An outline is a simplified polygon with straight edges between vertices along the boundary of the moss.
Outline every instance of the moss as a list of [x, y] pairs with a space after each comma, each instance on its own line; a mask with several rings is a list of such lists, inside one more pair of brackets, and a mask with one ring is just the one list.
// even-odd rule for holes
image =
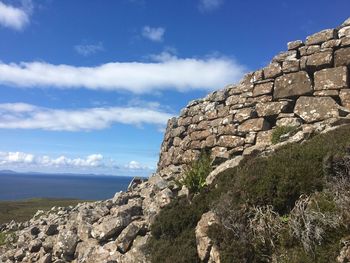
[[297, 128], [298, 127], [292, 126], [282, 126], [275, 128], [272, 133], [271, 142], [274, 144], [276, 144], [282, 141], [283, 141], [282, 136], [288, 134], [288, 133], [293, 134], [296, 132]]

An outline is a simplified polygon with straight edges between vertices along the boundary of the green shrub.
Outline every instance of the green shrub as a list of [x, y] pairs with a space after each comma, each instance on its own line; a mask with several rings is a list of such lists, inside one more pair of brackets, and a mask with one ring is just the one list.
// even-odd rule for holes
[[284, 140], [280, 137], [287, 134], [290, 133], [292, 134], [296, 132], [297, 127], [293, 126], [279, 126], [281, 127], [277, 127], [273, 130], [272, 135], [271, 142], [274, 144], [276, 144]]
[[190, 193], [197, 193], [206, 186], [206, 179], [209, 174], [212, 170], [211, 159], [209, 154], [205, 152], [202, 152], [198, 160], [193, 161], [190, 165], [186, 166], [184, 172], [183, 176], [177, 181], [178, 184], [182, 186], [186, 186], [189, 190]]

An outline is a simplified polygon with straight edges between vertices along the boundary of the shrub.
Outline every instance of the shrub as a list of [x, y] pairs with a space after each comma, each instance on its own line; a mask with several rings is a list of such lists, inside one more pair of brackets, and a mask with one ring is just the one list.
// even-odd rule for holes
[[197, 193], [206, 186], [206, 179], [209, 174], [212, 170], [211, 159], [208, 153], [204, 152], [202, 152], [199, 158], [191, 163], [190, 165], [186, 166], [183, 175], [177, 182], [178, 184], [182, 186], [186, 186], [189, 190], [190, 193]]
[[276, 144], [282, 141], [283, 141], [282, 136], [288, 134], [289, 132], [291, 136], [292, 135], [296, 132], [297, 128], [298, 127], [292, 126], [279, 126], [281, 127], [277, 127], [273, 130], [272, 135], [271, 142], [274, 144]]

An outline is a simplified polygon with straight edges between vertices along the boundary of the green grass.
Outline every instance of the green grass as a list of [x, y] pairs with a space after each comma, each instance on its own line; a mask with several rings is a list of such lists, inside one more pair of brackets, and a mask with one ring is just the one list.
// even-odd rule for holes
[[6, 243], [5, 239], [6, 241], [6, 233], [0, 232], [0, 246], [4, 245]]
[[[43, 211], [49, 210], [55, 206], [64, 207], [68, 206], [73, 205], [73, 206], [79, 203], [84, 202], [83, 200], [69, 199], [52, 199], [40, 198], [31, 199], [18, 201], [0, 201], [0, 224], [9, 222], [14, 219], [17, 222], [21, 222], [26, 221], [32, 218], [37, 211], [38, 210], [45, 210]], [[0, 238], [1, 241], [1, 235]]]
[[[275, 211], [286, 218], [301, 194], [308, 195], [325, 189], [325, 181], [324, 160], [331, 155], [344, 155], [350, 145], [350, 126], [344, 126], [326, 134], [318, 135], [303, 144], [289, 144], [276, 151], [276, 153], [268, 157], [246, 158], [240, 166], [221, 175], [213, 185], [217, 185], [208, 189], [204, 189], [190, 202], [184, 198], [176, 200], [160, 212], [151, 228], [153, 236], [148, 244], [151, 262], [198, 262], [195, 237], [194, 233], [196, 224], [203, 213], [215, 207], [224, 210], [228, 208], [239, 212], [242, 207], [246, 207], [272, 205]], [[259, 255], [259, 251], [250, 245], [251, 239], [247, 237], [236, 239], [225, 229], [219, 227], [210, 231], [210, 235], [221, 251], [222, 262], [265, 262]], [[282, 249], [295, 255], [295, 261], [290, 258], [285, 262], [334, 262], [335, 256], [339, 251], [339, 245], [342, 235], [346, 235], [348, 231], [333, 231], [327, 236], [324, 244], [317, 247], [315, 257], [305, 254], [302, 249], [300, 243], [292, 240], [291, 245], [287, 246], [282, 245]], [[240, 218], [243, 231], [245, 232], [244, 209]], [[266, 254], [272, 251], [262, 251]], [[328, 204], [324, 204], [326, 209]]]
[[271, 140], [272, 144], [276, 144], [283, 141], [281, 138], [281, 136], [289, 133], [294, 134], [296, 132], [297, 128], [298, 127], [290, 126], [280, 126], [275, 128], [272, 133], [272, 137]]

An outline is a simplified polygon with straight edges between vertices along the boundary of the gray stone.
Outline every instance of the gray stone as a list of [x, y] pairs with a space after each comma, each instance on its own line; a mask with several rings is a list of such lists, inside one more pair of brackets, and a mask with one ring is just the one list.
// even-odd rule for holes
[[265, 82], [267, 83], [256, 84], [254, 87], [253, 91], [253, 95], [254, 97], [266, 94], [270, 94], [272, 92], [273, 88], [273, 82]]
[[318, 90], [320, 91], [315, 91], [313, 94], [314, 96], [319, 97], [335, 97], [339, 96], [339, 91], [337, 90]]
[[285, 61], [296, 60], [297, 56], [297, 51], [295, 50], [290, 50], [288, 51], [282, 52], [275, 56], [272, 60], [274, 62], [281, 62]]
[[346, 47], [350, 46], [350, 37], [345, 37], [339, 40], [341, 41], [340, 45], [342, 47]]
[[339, 38], [341, 38], [345, 37], [350, 36], [350, 26], [345, 26], [347, 27], [344, 27], [340, 29], [339, 28], [338, 34]]
[[341, 25], [341, 27], [350, 26], [350, 18], [348, 18], [348, 19], [344, 21]]
[[233, 148], [244, 145], [245, 139], [241, 137], [230, 135], [222, 135], [224, 136], [220, 136], [218, 140], [217, 145], [221, 147], [226, 147]]
[[321, 45], [321, 49], [330, 48], [334, 48], [340, 46], [341, 42], [341, 40], [339, 39], [333, 39], [325, 42]]
[[296, 127], [300, 126], [302, 124], [302, 120], [300, 118], [294, 117], [292, 118], [281, 118], [276, 121], [276, 126], [279, 127], [289, 126]]
[[315, 53], [320, 51], [321, 50], [321, 46], [319, 45], [313, 45], [311, 46], [304, 46], [299, 49], [300, 55], [303, 56], [311, 55]]
[[267, 130], [270, 128], [270, 124], [263, 118], [258, 118], [254, 119], [250, 119], [241, 124], [238, 128], [238, 131], [243, 132], [251, 132], [258, 131]]
[[346, 108], [349, 109], [350, 109], [350, 89], [342, 89], [344, 90], [340, 90], [339, 95], [341, 101], [341, 105]]
[[336, 38], [336, 30], [334, 29], [325, 29], [327, 30], [323, 30], [312, 35], [307, 37], [306, 40], [306, 45], [310, 45], [319, 44], [328, 40]]
[[316, 53], [311, 55], [307, 57], [306, 65], [308, 69], [314, 70], [318, 70], [323, 68], [330, 67], [333, 65], [333, 52], [331, 51], [321, 51], [323, 52]]
[[58, 225], [56, 224], [49, 224], [46, 229], [45, 234], [49, 236], [56, 235], [58, 232]]
[[346, 66], [350, 65], [350, 47], [346, 48], [342, 48], [338, 50], [335, 51], [334, 58], [334, 63], [335, 67], [342, 66]]
[[312, 92], [313, 90], [311, 85], [311, 81], [308, 75], [305, 71], [299, 71], [301, 72], [292, 73], [278, 77], [275, 81], [274, 98], [276, 99], [285, 98], [307, 94]]
[[144, 222], [133, 222], [127, 226], [121, 233], [118, 237], [115, 242], [117, 245], [119, 251], [124, 254], [125, 253], [129, 250], [132, 243], [136, 237], [140, 232], [144, 232], [146, 228], [146, 223]]
[[296, 72], [300, 70], [300, 61], [298, 60], [292, 60], [288, 61], [284, 61], [282, 65], [282, 70], [285, 74], [286, 73]]
[[274, 130], [268, 130], [266, 131], [261, 131], [257, 133], [256, 144], [257, 145], [269, 145], [271, 144], [272, 132]]
[[206, 184], [209, 185], [224, 172], [230, 170], [228, 169], [233, 169], [238, 166], [243, 159], [243, 157], [241, 156], [237, 156], [232, 159], [228, 160], [225, 162], [216, 167], [207, 177], [206, 180]]
[[328, 97], [307, 97], [303, 96], [298, 99], [294, 109], [294, 113], [302, 118], [305, 122], [310, 123], [327, 119], [335, 117], [339, 117], [339, 109], [338, 111], [339, 105], [332, 98]]
[[73, 231], [67, 230], [63, 230], [65, 231], [60, 231], [60, 232], [57, 238], [57, 242], [55, 244], [53, 249], [56, 256], [62, 259], [68, 260], [72, 260], [74, 256], [75, 250], [79, 240], [76, 233]]
[[276, 102], [258, 103], [256, 106], [256, 110], [259, 117], [263, 117], [268, 116], [277, 115], [283, 112], [285, 112], [289, 109], [290, 103], [287, 101], [278, 101], [280, 102]]
[[348, 72], [347, 68], [343, 66], [344, 67], [340, 67], [325, 69], [315, 72], [314, 77], [314, 89], [316, 90], [337, 89], [347, 88], [348, 86]]
[[233, 120], [234, 122], [238, 122], [240, 123], [248, 119], [256, 117], [256, 111], [252, 108], [244, 108], [242, 109], [238, 109], [235, 115]]
[[288, 45], [288, 50], [294, 50], [299, 48], [304, 45], [303, 41], [301, 40], [298, 40], [294, 41], [288, 42], [287, 47]]
[[127, 214], [122, 214], [124, 215], [111, 216], [105, 217], [101, 223], [97, 224], [95, 223], [92, 230], [91, 235], [95, 238], [102, 241], [104, 240], [108, 240], [110, 238], [114, 236], [118, 236], [123, 229], [131, 222], [131, 215]]
[[275, 62], [270, 63], [268, 66], [263, 69], [264, 75], [264, 77], [268, 79], [269, 78], [274, 78], [282, 74], [282, 69], [280, 64]]

